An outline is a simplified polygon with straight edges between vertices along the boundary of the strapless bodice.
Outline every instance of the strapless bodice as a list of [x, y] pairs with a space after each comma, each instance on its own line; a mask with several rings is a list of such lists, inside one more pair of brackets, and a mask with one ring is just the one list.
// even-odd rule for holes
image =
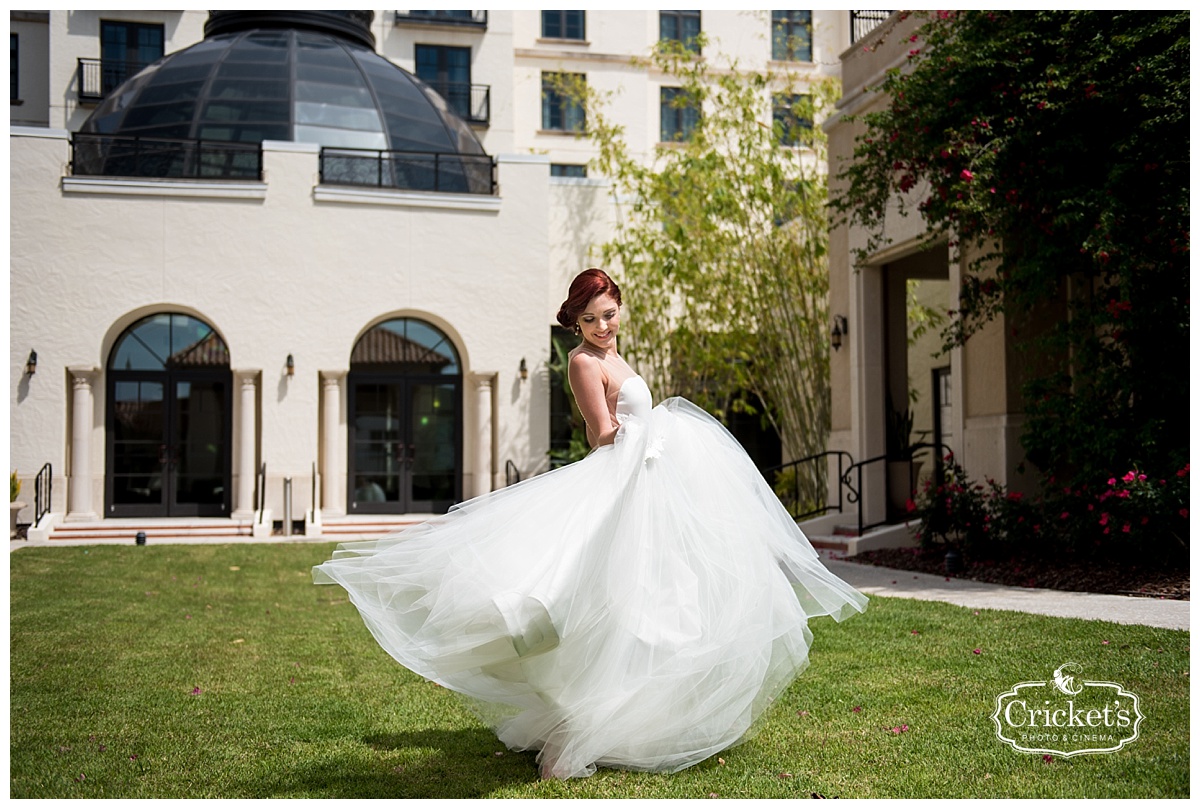
[[649, 418], [653, 407], [652, 396], [647, 385], [641, 376], [636, 375], [624, 380], [618, 392], [615, 414], [618, 424], [622, 423], [630, 416], [635, 416], [641, 418]]

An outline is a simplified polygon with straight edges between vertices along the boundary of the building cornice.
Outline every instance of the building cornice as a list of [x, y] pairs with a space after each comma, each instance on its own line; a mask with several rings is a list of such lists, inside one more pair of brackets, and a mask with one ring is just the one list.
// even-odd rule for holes
[[444, 209], [498, 213], [501, 207], [501, 198], [497, 196], [417, 192], [336, 186], [317, 185], [314, 191], [313, 199], [320, 202], [379, 205], [399, 207]]
[[254, 199], [266, 199], [268, 184], [259, 182], [222, 182], [128, 178], [67, 176], [62, 178], [62, 188], [64, 192], [114, 195]]

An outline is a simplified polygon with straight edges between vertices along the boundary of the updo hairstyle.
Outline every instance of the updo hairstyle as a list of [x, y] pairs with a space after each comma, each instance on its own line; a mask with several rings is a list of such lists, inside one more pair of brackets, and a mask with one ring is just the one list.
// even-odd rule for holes
[[578, 319], [592, 300], [601, 295], [610, 294], [619, 307], [621, 303], [621, 296], [619, 288], [603, 270], [592, 268], [580, 273], [571, 283], [567, 298], [561, 306], [557, 314], [557, 321], [565, 328], [578, 334]]

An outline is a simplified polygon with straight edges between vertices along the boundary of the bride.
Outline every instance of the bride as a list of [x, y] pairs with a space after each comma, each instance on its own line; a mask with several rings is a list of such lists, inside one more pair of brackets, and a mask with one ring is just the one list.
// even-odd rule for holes
[[681, 397], [652, 406], [651, 391], [616, 350], [622, 294], [606, 273], [592, 268], [575, 277], [557, 320], [583, 338], [570, 357], [568, 376], [594, 451], [576, 463], [460, 504], [447, 514], [377, 541], [340, 545], [332, 559], [314, 568], [314, 581], [344, 586], [374, 637], [392, 657], [418, 674], [459, 693], [511, 750], [537, 750], [542, 777], [567, 778], [591, 775], [597, 766], [654, 771], [681, 770], [747, 738], [768, 706], [808, 664], [809, 618], [828, 614], [838, 621], [864, 610], [868, 599], [828, 571], [736, 440], [713, 418]]

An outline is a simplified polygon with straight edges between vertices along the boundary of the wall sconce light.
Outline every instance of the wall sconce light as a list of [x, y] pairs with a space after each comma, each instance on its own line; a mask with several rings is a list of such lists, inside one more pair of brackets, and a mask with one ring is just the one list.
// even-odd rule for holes
[[26, 374], [30, 376], [34, 375], [36, 373], [37, 363], [37, 354], [35, 350], [31, 350], [26, 363], [25, 370]]
[[295, 367], [294, 358], [292, 354], [288, 354], [286, 361], [286, 372], [288, 377], [293, 377], [295, 372]]
[[834, 325], [831, 334], [831, 344], [835, 351], [841, 348], [842, 341], [842, 337], [848, 334], [848, 324], [846, 318], [841, 315], [834, 315]]
[[521, 381], [526, 381], [528, 378], [528, 369], [525, 357], [523, 357], [520, 362], [519, 369], [519, 373]]

